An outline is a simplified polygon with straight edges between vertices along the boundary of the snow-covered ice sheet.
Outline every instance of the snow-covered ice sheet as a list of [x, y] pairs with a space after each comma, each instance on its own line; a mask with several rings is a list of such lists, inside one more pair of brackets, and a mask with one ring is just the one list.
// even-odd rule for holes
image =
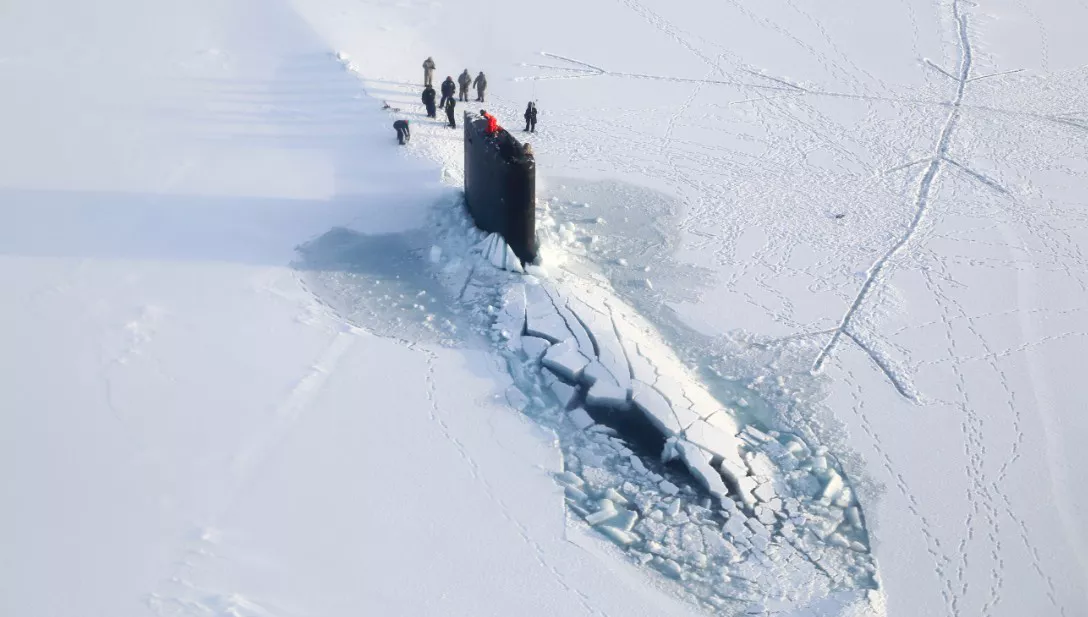
[[[632, 0], [594, 5], [558, 0], [546, 9], [476, 3], [210, 2], [164, 5], [15, 0], [0, 23], [0, 73], [10, 85], [0, 106], [0, 273], [7, 292], [0, 350], [6, 377], [0, 420], [0, 543], [8, 550], [0, 590], [3, 614], [285, 614], [346, 613], [409, 586], [392, 612], [445, 613], [683, 614], [668, 594], [682, 592], [710, 611], [788, 614], [1078, 615], [1088, 603], [1088, 502], [1076, 482], [1088, 464], [1080, 357], [1085, 357], [1087, 139], [1082, 3], [930, 0], [867, 4]], [[418, 101], [419, 63], [433, 54], [442, 76], [468, 68], [490, 75], [487, 109], [514, 128], [527, 100], [537, 99], [544, 270], [529, 275], [555, 288], [535, 326], [530, 322], [517, 357], [516, 304], [497, 292], [516, 276], [491, 268], [508, 260], [501, 246], [457, 230], [458, 133], [424, 121]], [[540, 362], [545, 342], [569, 341], [607, 396], [580, 408], [587, 381], [561, 406]], [[523, 409], [557, 436], [562, 462], [552, 455], [507, 406]], [[738, 484], [736, 498], [707, 503], [708, 465]], [[481, 546], [504, 567], [500, 584], [460, 557]], [[398, 150], [389, 125], [396, 115], [413, 119], [413, 142]], [[398, 563], [445, 578], [428, 594]], [[461, 501], [445, 512], [421, 497], [452, 490]], [[444, 543], [443, 561], [424, 561], [421, 537]], [[294, 271], [282, 268], [295, 245], [311, 238]], [[398, 469], [434, 484], [399, 482]], [[425, 536], [439, 521], [458, 533]]]
[[[868, 5], [627, 1], [596, 6], [563, 1], [533, 15], [533, 28], [508, 28], [521, 9], [490, 13], [469, 0], [434, 7], [349, 4], [325, 0], [305, 11], [317, 26], [353, 56], [367, 85], [408, 106], [414, 101], [415, 66], [377, 51], [396, 44], [409, 57], [435, 56], [441, 75], [486, 69], [492, 83], [486, 108], [514, 127], [527, 100], [537, 99], [541, 119], [532, 141], [541, 170], [540, 195], [552, 208], [555, 247], [543, 247], [544, 261], [593, 262], [622, 296], [664, 332], [670, 346], [727, 394], [739, 383], [744, 414], [789, 426], [842, 460], [848, 477], [863, 482], [862, 500], [891, 614], [1074, 614], [1088, 602], [1084, 493], [1073, 490], [1085, 460], [1084, 391], [1073, 386], [1085, 348], [1085, 199], [1088, 152], [1082, 102], [1087, 86], [1078, 23], [1088, 17], [1088, 7], [1070, 0], [1029, 3], [912, 0]], [[457, 177], [457, 152], [443, 145], [440, 131], [413, 146]], [[443, 33], [458, 28], [483, 34], [447, 44]], [[652, 372], [634, 355], [634, 378], [649, 382]]]
[[[198, 616], [381, 615], [502, 615], [696, 614], [638, 570], [584, 549], [598, 542], [565, 525], [561, 491], [549, 475], [561, 467], [547, 435], [512, 411], [502, 396], [510, 379], [477, 333], [455, 332], [454, 304], [430, 299], [442, 289], [421, 287], [430, 245], [412, 244], [443, 188], [434, 164], [397, 156], [388, 118], [335, 58], [335, 51], [284, 2], [206, 1], [154, 5], [135, 0], [6, 2], [0, 22], [0, 75], [7, 86], [0, 107], [0, 276], [5, 296], [0, 311], [0, 615]], [[358, 328], [309, 289], [319, 271], [367, 278], [375, 289], [352, 297]], [[296, 246], [320, 235], [325, 252], [300, 254], [312, 270], [288, 267]], [[353, 233], [375, 240], [360, 253]]]

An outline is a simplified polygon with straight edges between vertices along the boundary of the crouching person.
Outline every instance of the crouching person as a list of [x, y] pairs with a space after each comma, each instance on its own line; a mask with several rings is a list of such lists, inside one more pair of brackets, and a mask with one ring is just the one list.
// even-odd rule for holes
[[394, 122], [393, 126], [396, 131], [399, 144], [404, 146], [410, 139], [409, 121], [401, 119]]

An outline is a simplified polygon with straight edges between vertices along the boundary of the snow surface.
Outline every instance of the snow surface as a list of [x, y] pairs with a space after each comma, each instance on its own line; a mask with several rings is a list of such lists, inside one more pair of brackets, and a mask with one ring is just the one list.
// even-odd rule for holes
[[561, 463], [541, 430], [510, 410], [502, 395], [508, 376], [486, 343], [455, 350], [350, 326], [305, 288], [306, 272], [289, 267], [297, 244], [341, 224], [385, 240], [381, 274], [395, 290], [397, 273], [420, 270], [412, 255], [389, 254], [403, 232], [422, 226], [436, 197], [447, 193], [434, 166], [390, 154], [390, 120], [334, 58], [334, 50], [284, 3], [203, 1], [166, 5], [120, 0], [102, 3], [7, 2], [0, 30], [0, 70], [6, 83], [0, 156], [0, 279], [5, 287], [0, 344], [4, 383], [0, 403], [0, 615], [235, 615], [487, 615], [694, 614], [639, 570], [610, 556], [565, 523], [561, 490], [550, 476]]
[[[415, 83], [398, 58], [374, 52], [394, 40], [414, 54], [441, 58], [439, 73], [486, 67], [493, 81], [487, 107], [509, 126], [517, 126], [525, 100], [537, 98], [542, 120], [532, 141], [544, 176], [539, 197], [553, 209], [554, 237], [544, 256], [578, 271], [586, 260], [603, 271], [612, 287], [665, 333], [670, 346], [758, 420], [791, 429], [832, 451], [858, 485], [891, 614], [1077, 614], [1088, 604], [1083, 493], [1074, 489], [1085, 454], [1074, 446], [1086, 436], [1083, 389], [1072, 387], [1084, 352], [1085, 192], [1084, 55], [1073, 23], [1088, 12], [1080, 2], [968, 3], [906, 0], [891, 4], [810, 6], [794, 2], [556, 4], [533, 15], [531, 30], [503, 27], [523, 10], [515, 6], [497, 16], [473, 2], [359, 8], [329, 0], [305, 12], [352, 57], [366, 83], [383, 97], [410, 102], [387, 82]], [[457, 153], [437, 141], [415, 146], [456, 178]], [[460, 28], [478, 35], [449, 44], [443, 32]]]
[[[648, 2], [523, 4], [200, 1], [170, 8], [118, 0], [92, 6], [18, 0], [0, 24], [0, 70], [14, 86], [2, 105], [0, 271], [9, 293], [0, 350], [8, 378], [0, 417], [3, 561], [0, 613], [128, 615], [462, 614], [1082, 615], [1088, 603], [1088, 503], [1076, 480], [1088, 464], [1084, 390], [1076, 386], [1085, 353], [1088, 136], [1082, 2], [899, 1], [885, 4]], [[461, 175], [460, 133], [425, 120], [418, 101], [419, 63], [431, 54], [443, 75], [484, 69], [491, 78], [486, 108], [513, 129], [527, 100], [538, 100], [538, 216], [544, 262], [519, 275], [503, 243], [468, 228], [456, 191]], [[413, 120], [413, 142], [397, 149], [390, 126], [396, 116]]]

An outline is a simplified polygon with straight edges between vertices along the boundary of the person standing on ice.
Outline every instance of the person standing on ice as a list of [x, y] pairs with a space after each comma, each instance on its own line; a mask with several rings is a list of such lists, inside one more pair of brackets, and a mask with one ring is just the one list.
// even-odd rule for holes
[[456, 128], [455, 114], [456, 100], [452, 97], [448, 97], [445, 102], [444, 107], [448, 120], [448, 126], [451, 128]]
[[467, 68], [458, 76], [458, 81], [459, 91], [458, 95], [459, 101], [468, 101], [468, 90], [471, 84], [472, 80]]
[[410, 139], [410, 135], [409, 124], [407, 120], [401, 119], [394, 122], [393, 126], [396, 131], [399, 144], [404, 146]]
[[435, 103], [436, 94], [435, 90], [429, 85], [423, 90], [422, 97], [422, 101], [426, 108], [428, 118], [436, 118], [436, 101]]
[[525, 132], [531, 132], [535, 133], [535, 126], [537, 122], [537, 109], [534, 101], [530, 101], [524, 114], [524, 117], [526, 121], [526, 125]]
[[424, 76], [424, 86], [433, 86], [433, 76], [436, 69], [435, 63], [431, 57], [429, 57], [423, 62]]
[[441, 85], [442, 98], [439, 106], [444, 107], [446, 103], [447, 99], [453, 99], [456, 91], [456, 85], [450, 75], [445, 80]]
[[478, 102], [484, 102], [485, 98], [485, 92], [487, 84], [486, 78], [482, 70], [473, 81], [472, 85], [476, 88], [478, 96], [476, 100]]

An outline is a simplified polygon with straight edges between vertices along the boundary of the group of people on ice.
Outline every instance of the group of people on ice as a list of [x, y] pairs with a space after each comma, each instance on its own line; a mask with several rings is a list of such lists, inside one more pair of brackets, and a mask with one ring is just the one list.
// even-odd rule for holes
[[[437, 111], [440, 107], [445, 113], [449, 127], [456, 128], [455, 110], [458, 101], [467, 102], [470, 88], [475, 88], [477, 95], [476, 102], [484, 102], [487, 83], [486, 75], [482, 71], [473, 79], [467, 68], [459, 75], [456, 84], [450, 75], [440, 84], [441, 98], [436, 104], [437, 94], [433, 86], [434, 75], [436, 68], [433, 58], [429, 57], [423, 62], [424, 76], [424, 89], [421, 97], [428, 118], [437, 118]], [[523, 116], [526, 122], [525, 132], [535, 132], [538, 114], [535, 102], [530, 101]], [[410, 138], [410, 130], [408, 121], [402, 119], [395, 122], [394, 127], [397, 132], [398, 142], [403, 146]], [[494, 117], [482, 110], [481, 115], [489, 119], [489, 128]]]
[[[473, 80], [467, 68], [459, 75], [456, 86], [452, 77], [448, 76], [442, 84], [443, 103], [446, 97], [451, 97], [456, 89], [459, 85], [459, 100], [468, 102], [468, 89], [473, 86], [477, 92], [477, 102], [483, 102], [487, 85], [486, 75], [481, 71]], [[428, 57], [423, 63], [424, 73], [424, 87], [433, 87], [433, 79], [436, 66], [432, 58]]]

